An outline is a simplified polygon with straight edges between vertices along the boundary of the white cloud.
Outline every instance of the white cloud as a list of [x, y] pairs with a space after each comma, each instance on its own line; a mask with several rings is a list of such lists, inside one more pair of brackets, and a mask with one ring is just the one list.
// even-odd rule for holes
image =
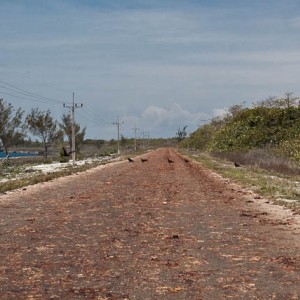
[[189, 131], [195, 130], [201, 124], [201, 120], [208, 117], [207, 113], [199, 112], [191, 112], [186, 109], [183, 109], [178, 103], [172, 103], [168, 108], [159, 106], [150, 106], [142, 112], [140, 122], [143, 127], [147, 128], [148, 131], [158, 134], [160, 132], [162, 136], [164, 131], [166, 131], [174, 136], [177, 131], [178, 127], [188, 126], [187, 129]]

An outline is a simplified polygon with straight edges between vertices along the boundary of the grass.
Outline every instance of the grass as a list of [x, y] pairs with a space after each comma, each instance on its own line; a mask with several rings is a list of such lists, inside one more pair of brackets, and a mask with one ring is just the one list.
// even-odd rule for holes
[[183, 154], [188, 156], [206, 167], [225, 177], [230, 179], [242, 186], [243, 188], [247, 188], [264, 197], [271, 200], [275, 203], [293, 209], [295, 212], [300, 213], [300, 176], [297, 170], [297, 165], [296, 170], [288, 169], [284, 168], [284, 172], [280, 172], [281, 168], [274, 168], [272, 167], [267, 169], [260, 167], [256, 164], [243, 165], [243, 166], [239, 168], [234, 166], [232, 160], [206, 153], [200, 152], [194, 152], [183, 150]]
[[238, 162], [240, 164], [248, 166], [253, 166], [258, 168], [276, 172], [281, 174], [292, 175], [292, 176], [296, 175], [300, 175], [300, 169], [298, 164], [286, 158], [281, 156], [275, 155], [267, 149], [257, 149], [247, 152], [234, 152], [226, 153], [222, 152], [216, 153], [212, 153], [212, 156], [227, 160], [234, 162]]

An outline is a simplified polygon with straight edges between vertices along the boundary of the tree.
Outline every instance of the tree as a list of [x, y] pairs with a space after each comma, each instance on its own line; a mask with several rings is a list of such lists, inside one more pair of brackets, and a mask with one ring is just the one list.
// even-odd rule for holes
[[280, 107], [286, 108], [297, 107], [299, 102], [299, 97], [293, 97], [294, 92], [287, 92], [286, 91], [285, 96], [286, 97], [278, 99], [279, 103], [282, 106]]
[[254, 107], [258, 107], [275, 108], [288, 108], [295, 107], [299, 106], [299, 97], [296, 97], [292, 95], [295, 93], [290, 92], [286, 92], [284, 97], [278, 97], [270, 96], [267, 98], [258, 102], [254, 103]]
[[213, 125], [209, 124], [204, 124], [194, 132], [192, 133], [191, 133], [190, 137], [184, 140], [181, 144], [182, 147], [196, 149], [205, 150], [207, 146], [207, 145], [212, 139], [215, 129]]
[[265, 99], [258, 101], [253, 104], [254, 107], [264, 107], [268, 108], [277, 107], [278, 105], [278, 101], [276, 97], [274, 96], [270, 96]]
[[242, 103], [235, 105], [232, 106], [227, 109], [227, 113], [224, 117], [225, 122], [235, 118], [236, 117], [245, 109], [245, 102], [242, 102]]
[[[59, 123], [59, 126], [64, 133], [67, 137], [70, 148], [71, 150], [72, 146], [72, 119], [71, 114], [64, 114], [61, 119], [62, 123]], [[80, 151], [80, 145], [83, 143], [85, 134], [86, 132], [86, 128], [81, 129], [79, 124], [75, 123], [75, 150], [78, 154]]]
[[176, 134], [178, 142], [179, 142], [186, 138], [187, 134], [186, 130], [187, 126], [186, 124], [182, 129], [179, 127], [177, 132]]
[[10, 103], [6, 103], [3, 99], [0, 99], [0, 139], [6, 153], [8, 153], [8, 149], [12, 144], [17, 142], [24, 137], [24, 127], [22, 123], [22, 119], [24, 112], [20, 107], [13, 115], [14, 111], [13, 107]]
[[50, 110], [45, 111], [41, 111], [37, 108], [33, 109], [32, 109], [31, 113], [27, 115], [26, 119], [26, 123], [28, 128], [31, 133], [41, 139], [43, 144], [44, 144], [45, 154], [46, 159], [48, 155], [48, 147], [50, 143], [58, 139], [59, 137], [59, 132], [57, 129], [57, 121], [55, 121], [51, 115]]

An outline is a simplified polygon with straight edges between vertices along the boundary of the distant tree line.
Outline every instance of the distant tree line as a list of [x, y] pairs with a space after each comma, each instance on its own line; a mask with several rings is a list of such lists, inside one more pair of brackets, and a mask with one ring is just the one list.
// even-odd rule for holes
[[223, 152], [248, 151], [254, 149], [269, 149], [278, 154], [287, 156], [300, 162], [300, 111], [299, 98], [294, 96], [293, 93], [286, 93], [283, 98], [270, 97], [253, 103], [252, 108], [247, 108], [244, 103], [232, 106], [223, 117], [215, 117], [208, 123], [200, 127], [181, 143], [181, 146], [213, 152]]
[[[47, 157], [49, 146], [53, 143], [63, 143], [65, 138], [66, 138], [70, 147], [72, 146], [72, 123], [71, 114], [63, 114], [60, 121], [55, 120], [51, 114], [50, 110], [42, 111], [38, 108], [34, 108], [25, 117], [25, 111], [20, 108], [14, 109], [11, 103], [7, 103], [4, 99], [0, 99], [0, 142], [1, 146], [6, 153], [9, 153], [9, 148], [23, 141], [30, 134], [40, 140], [44, 148], [44, 156]], [[81, 129], [80, 125], [76, 123], [75, 126], [75, 132], [76, 152], [80, 152], [80, 146], [83, 142], [86, 131], [86, 128]]]

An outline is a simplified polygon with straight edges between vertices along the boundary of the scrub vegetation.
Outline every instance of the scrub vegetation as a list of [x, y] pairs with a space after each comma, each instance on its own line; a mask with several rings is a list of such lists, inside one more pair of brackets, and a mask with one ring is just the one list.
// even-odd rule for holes
[[293, 97], [291, 93], [286, 93], [284, 98], [277, 98], [271, 97], [253, 104], [252, 108], [246, 107], [242, 104], [236, 105], [228, 109], [227, 114], [222, 117], [212, 119], [209, 123], [203, 125], [181, 142], [180, 146], [183, 152], [226, 177], [230, 178], [263, 195], [271, 198], [276, 201], [299, 211], [300, 203], [300, 115], [299, 98]]
[[260, 166], [269, 169], [286, 172], [293, 174], [300, 172], [297, 169], [300, 162], [300, 111], [298, 98], [291, 96], [291, 93], [287, 93], [283, 99], [271, 98], [255, 103], [252, 108], [247, 108], [242, 104], [233, 106], [229, 108], [226, 115], [222, 117], [214, 118], [207, 124], [200, 127], [181, 143], [181, 147], [187, 149], [194, 149], [209, 152], [222, 157], [226, 157], [231, 160], [237, 161], [241, 161], [246, 164]]

